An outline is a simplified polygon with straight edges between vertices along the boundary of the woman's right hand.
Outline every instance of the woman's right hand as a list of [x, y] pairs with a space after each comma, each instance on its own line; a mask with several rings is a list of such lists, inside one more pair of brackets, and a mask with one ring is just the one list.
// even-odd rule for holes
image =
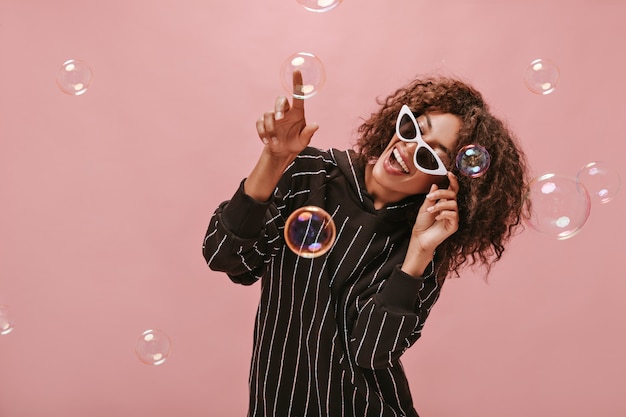
[[[313, 135], [319, 127], [317, 124], [306, 125], [304, 106], [304, 99], [293, 97], [293, 103], [291, 107], [286, 97], [282, 96], [276, 99], [273, 111], [264, 113], [256, 124], [258, 135], [265, 145], [264, 152], [268, 152], [272, 157], [282, 161], [286, 160], [290, 162], [303, 150], [308, 146]], [[295, 95], [302, 95], [303, 79], [300, 71], [293, 71], [293, 90]]]
[[[258, 201], [267, 201], [271, 196], [284, 171], [288, 166], [309, 144], [313, 135], [319, 127], [316, 123], [307, 125], [304, 112], [304, 100], [294, 97], [292, 107], [286, 97], [278, 97], [275, 102], [274, 111], [265, 113], [256, 123], [258, 135], [265, 145], [260, 157], [252, 171], [244, 183], [244, 192]], [[293, 76], [293, 88], [296, 95], [301, 95], [303, 83], [301, 71], [294, 71]]]

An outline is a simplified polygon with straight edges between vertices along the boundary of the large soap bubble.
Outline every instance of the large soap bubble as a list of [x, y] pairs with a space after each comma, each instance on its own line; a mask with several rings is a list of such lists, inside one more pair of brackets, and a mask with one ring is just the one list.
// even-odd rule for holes
[[295, 253], [304, 258], [314, 258], [322, 255], [329, 250], [334, 242], [336, 234], [336, 230], [334, 222], [332, 218], [326, 211], [319, 207], [315, 206], [306, 206], [300, 208], [292, 213], [288, 218], [285, 225], [284, 234], [287, 246]]
[[455, 160], [456, 166], [462, 174], [471, 178], [476, 178], [485, 174], [490, 165], [491, 158], [487, 150], [482, 146], [474, 144], [470, 144], [462, 148], [458, 153]]
[[536, 59], [530, 63], [526, 70], [524, 81], [528, 89], [535, 94], [546, 95], [552, 93], [557, 87], [560, 77], [560, 71], [557, 65], [553, 61], [545, 59]]
[[301, 4], [306, 10], [316, 12], [326, 12], [332, 10], [340, 4], [342, 0], [297, 0], [299, 4]]
[[527, 222], [532, 228], [541, 233], [560, 240], [564, 240], [572, 237], [577, 234], [587, 221], [590, 213], [590, 198], [586, 188], [575, 179], [550, 173], [541, 176], [532, 181], [527, 201], [530, 205], [531, 215]]
[[14, 319], [13, 315], [9, 306], [0, 304], [0, 335], [6, 335], [13, 331], [14, 327]]
[[[315, 95], [324, 86], [326, 77], [325, 68], [321, 60], [313, 54], [306, 52], [299, 52], [290, 56], [283, 62], [280, 73], [281, 81], [283, 88], [294, 97], [301, 99], [306, 99]], [[298, 70], [302, 75], [303, 85], [294, 87], [293, 78], [293, 73]]]
[[67, 94], [76, 96], [84, 94], [90, 86], [92, 78], [92, 71], [90, 66], [85, 61], [77, 59], [71, 59], [62, 64], [57, 73], [57, 85], [61, 91]]
[[137, 357], [144, 363], [150, 365], [160, 365], [165, 362], [169, 355], [171, 347], [171, 342], [169, 336], [162, 331], [154, 329], [143, 331], [137, 342], [135, 350]]
[[620, 188], [621, 182], [618, 172], [605, 162], [591, 162], [580, 169], [577, 175], [577, 180], [584, 185], [594, 200], [604, 204], [609, 202], [614, 199]]

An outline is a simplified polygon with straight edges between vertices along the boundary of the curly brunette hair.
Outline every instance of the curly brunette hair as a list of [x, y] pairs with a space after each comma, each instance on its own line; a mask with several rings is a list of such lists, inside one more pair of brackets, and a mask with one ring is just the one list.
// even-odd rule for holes
[[[525, 155], [521, 149], [516, 138], [503, 121], [494, 116], [480, 93], [470, 85], [458, 79], [441, 76], [428, 76], [414, 80], [385, 98], [376, 100], [381, 109], [358, 127], [359, 136], [355, 144], [360, 158], [365, 163], [377, 158], [384, 150], [395, 133], [395, 122], [402, 105], [407, 104], [416, 115], [432, 112], [450, 113], [459, 117], [462, 123], [455, 148], [448, 150], [451, 163], [447, 168], [458, 177], [460, 188], [457, 198], [459, 214], [459, 229], [437, 248], [435, 260], [441, 279], [453, 273], [458, 277], [461, 266], [485, 266], [488, 274], [492, 267], [502, 256], [506, 244], [518, 229], [523, 228], [522, 219], [528, 214], [525, 199], [528, 189], [528, 167]], [[454, 163], [459, 150], [469, 144], [477, 144], [486, 148], [491, 158], [490, 168], [479, 178], [470, 178], [460, 173]]]

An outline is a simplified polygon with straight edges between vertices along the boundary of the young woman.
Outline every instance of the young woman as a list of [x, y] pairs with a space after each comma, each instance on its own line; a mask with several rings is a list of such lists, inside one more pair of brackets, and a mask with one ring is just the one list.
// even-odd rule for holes
[[[480, 93], [461, 80], [443, 77], [427, 77], [414, 80], [379, 103], [381, 108], [360, 126], [356, 150], [321, 150], [308, 146], [318, 126], [305, 121], [303, 100], [278, 97], [272, 112], [266, 112], [257, 122], [257, 131], [264, 144], [260, 159], [229, 201], [220, 204], [210, 220], [202, 251], [210, 269], [226, 272], [233, 282], [247, 285], [260, 281], [261, 294], [255, 326], [253, 355], [251, 359], [249, 416], [417, 416], [400, 357], [420, 336], [425, 321], [439, 295], [446, 276], [457, 276], [464, 265], [483, 265], [488, 270], [502, 255], [506, 244], [521, 222], [528, 179], [524, 154], [506, 125], [491, 114]], [[338, 233], [331, 249], [318, 258], [302, 258], [288, 248], [283, 235], [285, 221], [294, 210], [307, 205], [319, 206], [332, 215]], [[466, 144], [479, 144], [487, 149], [492, 160], [488, 171], [479, 178], [462, 177], [453, 163], [457, 152]], [[294, 89], [303, 84], [300, 73], [294, 73]]]

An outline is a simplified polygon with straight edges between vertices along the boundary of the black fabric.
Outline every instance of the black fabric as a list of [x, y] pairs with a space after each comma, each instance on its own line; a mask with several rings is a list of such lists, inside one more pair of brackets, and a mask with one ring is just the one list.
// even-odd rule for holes
[[[420, 337], [423, 325], [440, 292], [440, 287], [433, 273], [425, 277], [411, 277], [400, 270], [408, 245], [413, 221], [424, 196], [413, 197], [377, 211], [365, 188], [363, 167], [351, 151], [323, 150], [307, 147], [285, 171], [270, 202], [257, 202], [243, 194], [243, 186], [239, 187], [230, 201], [220, 205], [210, 220], [202, 252], [210, 268], [225, 272], [235, 282], [248, 285], [260, 280], [261, 295], [256, 319], [250, 377], [250, 395], [249, 416], [331, 416], [336, 417], [389, 416], [417, 416], [407, 381], [400, 360], [401, 354]], [[322, 207], [332, 215], [338, 233], [334, 245], [325, 255], [311, 259], [299, 257], [285, 246], [283, 234], [284, 222], [295, 209], [306, 205]]]

